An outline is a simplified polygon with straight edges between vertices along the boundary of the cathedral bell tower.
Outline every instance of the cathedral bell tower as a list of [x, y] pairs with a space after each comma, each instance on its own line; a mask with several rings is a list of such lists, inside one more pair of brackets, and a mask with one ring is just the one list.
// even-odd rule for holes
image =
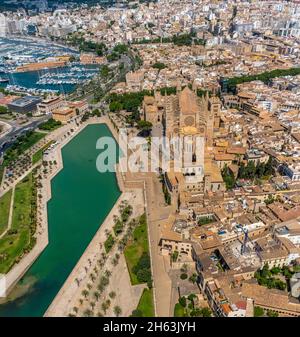
[[207, 122], [207, 135], [206, 133], [207, 140], [207, 144], [208, 148], [213, 146], [214, 126], [214, 118], [220, 114], [221, 107], [221, 103], [219, 98], [215, 96], [212, 96], [212, 97], [208, 99], [208, 103]]

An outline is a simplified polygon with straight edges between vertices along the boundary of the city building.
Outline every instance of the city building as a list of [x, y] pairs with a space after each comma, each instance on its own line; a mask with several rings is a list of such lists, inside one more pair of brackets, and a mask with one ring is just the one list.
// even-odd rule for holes
[[66, 106], [57, 109], [52, 112], [52, 116], [54, 120], [59, 121], [62, 123], [66, 123], [72, 118], [76, 116], [76, 113], [74, 109], [70, 107]]
[[66, 103], [64, 99], [62, 97], [58, 96], [59, 97], [51, 97], [47, 99], [44, 100], [37, 105], [37, 110], [36, 115], [40, 115], [51, 114], [56, 110], [66, 105]]
[[7, 104], [8, 109], [13, 112], [18, 113], [24, 114], [29, 113], [34, 113], [37, 109], [37, 105], [43, 100], [39, 97], [35, 96], [26, 96], [17, 99]]

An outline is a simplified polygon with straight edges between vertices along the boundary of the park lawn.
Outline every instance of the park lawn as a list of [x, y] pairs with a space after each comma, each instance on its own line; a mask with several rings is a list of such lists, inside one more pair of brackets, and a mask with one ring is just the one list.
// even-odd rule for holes
[[33, 187], [34, 181], [32, 172], [15, 186], [15, 190], [13, 211], [11, 228], [0, 241], [0, 273], [7, 273], [29, 248], [32, 243], [31, 228], [31, 222], [32, 210], [34, 206], [32, 201], [34, 188]]
[[146, 219], [144, 214], [140, 219], [140, 223], [135, 229], [133, 233], [133, 239], [127, 245], [125, 249], [124, 254], [126, 260], [127, 266], [130, 276], [132, 285], [141, 284], [138, 280], [136, 275], [132, 272], [133, 267], [137, 265], [143, 253], [149, 253], [148, 237], [147, 230], [147, 224]]
[[10, 161], [17, 159], [19, 155], [20, 155], [30, 148], [40, 140], [45, 137], [48, 133], [37, 132], [33, 132], [28, 136], [24, 136], [23, 140], [19, 143], [17, 143], [10, 148], [6, 153], [4, 163], [5, 165], [9, 164]]
[[18, 229], [22, 227], [29, 227], [30, 223], [31, 205], [32, 186], [33, 182], [33, 177], [31, 172], [27, 177], [24, 178], [21, 182], [17, 184], [15, 190], [14, 203], [12, 219], [12, 229]]
[[38, 132], [34, 132], [28, 137], [27, 137], [26, 141], [25, 141], [21, 143], [19, 148], [21, 153], [25, 152], [25, 151], [31, 147], [47, 135], [46, 133]]
[[137, 308], [138, 311], [142, 312], [142, 316], [145, 317], [153, 317], [155, 316], [154, 309], [153, 294], [153, 290], [151, 289], [144, 289]]
[[47, 144], [46, 144], [39, 150], [35, 153], [33, 154], [32, 159], [32, 164], [34, 164], [41, 160], [42, 160], [43, 156], [43, 152], [52, 144], [54, 143], [54, 140], [49, 141]]
[[5, 231], [8, 225], [9, 215], [10, 206], [12, 194], [12, 190], [11, 190], [7, 192], [0, 198], [0, 235]]
[[30, 232], [27, 230], [22, 230], [16, 234], [10, 235], [5, 235], [0, 241], [0, 273], [6, 274], [13, 266], [18, 260], [18, 258], [22, 256], [24, 249], [28, 244], [30, 240]]

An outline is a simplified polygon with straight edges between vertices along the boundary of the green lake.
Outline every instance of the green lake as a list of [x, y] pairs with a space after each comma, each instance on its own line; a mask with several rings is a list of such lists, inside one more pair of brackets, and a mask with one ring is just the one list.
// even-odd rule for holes
[[47, 247], [18, 284], [16, 288], [23, 289], [23, 295], [14, 300], [0, 306], [0, 316], [43, 316], [49, 306], [95, 234], [101, 224], [110, 211], [120, 195], [115, 173], [99, 173], [96, 168], [96, 159], [100, 151], [96, 149], [96, 141], [103, 136], [113, 136], [105, 124], [96, 124], [88, 126], [69, 142], [62, 150], [64, 168], [55, 177], [52, 181], [52, 198], [48, 204], [49, 242]]

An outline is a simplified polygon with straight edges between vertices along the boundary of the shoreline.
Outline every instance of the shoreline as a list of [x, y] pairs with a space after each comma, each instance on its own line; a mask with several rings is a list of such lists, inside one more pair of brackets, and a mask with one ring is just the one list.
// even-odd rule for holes
[[[78, 292], [80, 288], [75, 281], [83, 276], [82, 268], [87, 266], [87, 261], [91, 261], [95, 262], [95, 258], [99, 251], [99, 244], [103, 244], [106, 239], [105, 232], [112, 229], [114, 224], [113, 218], [119, 211], [118, 207], [123, 200], [129, 201], [132, 205], [137, 216], [145, 213], [148, 219], [147, 204], [146, 185], [144, 179], [140, 180], [135, 177], [127, 179], [127, 175], [119, 170], [119, 164], [116, 164], [115, 179], [121, 194], [99, 227], [96, 233], [75, 265], [43, 315], [45, 317], [62, 317], [67, 316], [70, 311], [72, 302], [78, 298]], [[87, 126], [93, 124], [104, 124], [107, 126], [122, 152], [126, 151], [118, 141], [119, 136], [117, 128], [115, 128], [108, 115], [100, 117], [92, 117], [83, 124], [78, 127], [74, 126], [72, 122], [57, 130], [55, 136], [60, 142], [51, 155], [57, 161], [57, 165], [43, 184], [43, 209], [42, 213], [43, 227], [36, 245], [33, 250], [24, 257], [18, 265], [9, 272], [10, 276], [7, 297], [9, 300], [9, 293], [14, 289], [18, 282], [24, 275], [48, 245], [48, 219], [47, 204], [51, 197], [51, 181], [63, 168], [62, 148], [81, 132]], [[119, 296], [118, 301], [121, 301], [126, 309], [123, 313], [129, 316], [133, 310], [137, 307], [144, 285], [132, 286], [130, 280], [129, 275], [123, 255], [120, 260], [123, 267], [120, 275], [122, 275], [122, 282], [126, 284], [126, 295]], [[153, 291], [154, 311], [156, 317], [157, 311], [157, 307], [155, 289], [155, 282], [153, 279]], [[151, 268], [153, 272], [152, 251], [150, 233], [149, 231], [148, 239], [151, 253]], [[67, 139], [61, 137], [73, 128], [74, 130]], [[120, 281], [120, 277], [114, 277], [117, 288], [121, 287], [118, 282]], [[82, 279], [85, 283], [88, 273]]]
[[[42, 225], [40, 230], [37, 236], [37, 240], [36, 244], [30, 252], [22, 258], [22, 259], [18, 264], [14, 265], [10, 271], [5, 275], [6, 289], [6, 296], [3, 298], [9, 298], [9, 295], [13, 290], [16, 285], [29, 269], [48, 245], [49, 241], [48, 230], [48, 216], [47, 205], [52, 196], [51, 187], [51, 181], [63, 168], [62, 148], [66, 145], [75, 137], [87, 126], [91, 124], [106, 124], [102, 117], [98, 118], [91, 118], [84, 124], [79, 126], [70, 136], [70, 137], [64, 140], [59, 144], [55, 150], [55, 158], [57, 162], [57, 166], [49, 177], [44, 181], [43, 185], [43, 189], [41, 194], [45, 196], [42, 201], [41, 211], [42, 213], [41, 220], [42, 218]], [[72, 124], [68, 124], [70, 130], [72, 128]], [[64, 133], [64, 131], [58, 129], [56, 131]]]
[[[146, 202], [144, 192], [142, 186], [125, 186], [124, 179], [118, 170], [119, 165], [117, 163], [115, 173], [116, 182], [121, 193], [119, 197], [112, 207], [110, 211], [102, 222], [94, 236], [60, 289], [53, 300], [50, 304], [43, 316], [46, 317], [65, 317], [77, 298], [81, 289], [76, 283], [76, 279], [84, 282], [88, 277], [88, 273], [84, 270], [86, 265], [89, 265], [89, 261], [93, 261], [89, 269], [91, 269], [99, 251], [99, 245], [104, 243], [106, 239], [106, 230], [112, 231], [114, 223], [114, 215], [119, 214], [119, 205], [125, 200], [129, 201], [133, 205], [134, 213], [140, 214], [146, 211], [145, 202]], [[107, 116], [98, 118], [102, 120], [102, 124], [106, 124], [115, 140], [122, 151], [124, 151], [118, 141], [118, 135], [116, 130]], [[140, 292], [138, 299], [139, 299], [145, 285], [131, 286], [133, 290]], [[137, 306], [138, 302], [133, 301], [131, 311], [127, 309], [128, 315]], [[139, 194], [140, 199], [142, 199], [142, 204], [139, 204], [135, 197]], [[129, 282], [130, 282], [129, 273], [127, 269]]]

